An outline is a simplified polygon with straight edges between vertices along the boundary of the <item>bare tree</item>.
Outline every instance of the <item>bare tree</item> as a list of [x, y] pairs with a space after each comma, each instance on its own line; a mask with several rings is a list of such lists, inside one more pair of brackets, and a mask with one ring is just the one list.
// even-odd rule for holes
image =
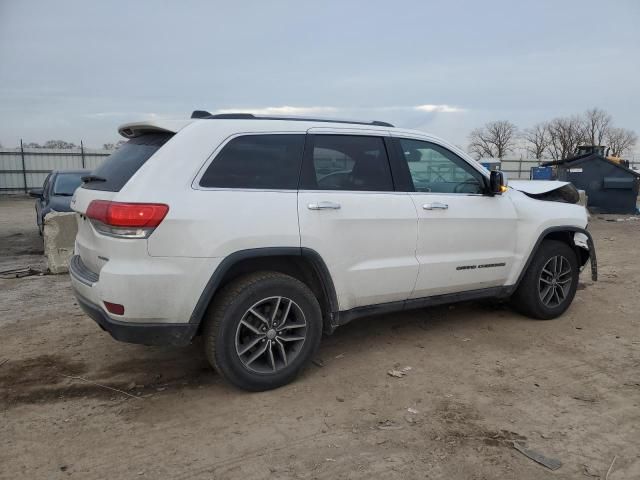
[[597, 108], [593, 108], [586, 111], [583, 118], [584, 126], [584, 141], [592, 145], [602, 145], [607, 135], [610, 128], [612, 128], [612, 117], [604, 110]]
[[550, 139], [548, 150], [551, 157], [555, 160], [565, 159], [572, 155], [575, 151], [578, 145], [584, 142], [585, 138], [585, 133], [584, 124], [581, 118], [577, 116], [571, 117], [557, 118], [548, 123], [549, 140]]
[[503, 158], [508, 152], [513, 151], [517, 138], [527, 153], [539, 160], [548, 156], [555, 160], [570, 158], [575, 152], [578, 146], [582, 144], [595, 145], [608, 145], [613, 155], [619, 156], [634, 146], [638, 140], [636, 133], [631, 130], [614, 127], [612, 117], [604, 110], [597, 108], [591, 108], [581, 115], [556, 118], [548, 122], [543, 122], [525, 130], [522, 134], [518, 135], [516, 126], [507, 121], [497, 121], [488, 123], [483, 127], [474, 129], [469, 136], [468, 151], [478, 158], [485, 157]]
[[106, 150], [114, 150], [118, 148], [125, 143], [126, 143], [126, 140], [121, 140], [115, 143], [107, 143], [103, 144], [103, 149]]
[[517, 132], [517, 127], [512, 123], [508, 121], [495, 121], [488, 123], [483, 127], [474, 129], [469, 136], [469, 143], [468, 150], [479, 158], [482, 157], [489, 157], [502, 159], [508, 152], [513, 150], [515, 139]]
[[551, 141], [549, 129], [549, 125], [545, 122], [536, 124], [534, 127], [524, 130], [522, 137], [525, 143], [525, 150], [539, 160], [543, 158], [549, 146]]
[[622, 128], [610, 128], [607, 133], [605, 139], [611, 150], [611, 155], [619, 157], [627, 150], [632, 147], [637, 143], [638, 138], [635, 132], [631, 130]]
[[68, 149], [77, 148], [77, 147], [74, 143], [61, 140], [49, 140], [41, 147], [43, 148], [62, 149]]

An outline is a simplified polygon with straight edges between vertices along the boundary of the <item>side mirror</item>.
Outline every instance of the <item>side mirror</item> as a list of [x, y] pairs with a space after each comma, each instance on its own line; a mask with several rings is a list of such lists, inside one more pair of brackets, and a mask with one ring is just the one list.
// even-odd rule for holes
[[489, 187], [491, 195], [500, 194], [507, 190], [507, 181], [505, 176], [503, 172], [498, 170], [493, 170], [490, 172]]
[[28, 192], [31, 197], [43, 199], [43, 188], [33, 188]]

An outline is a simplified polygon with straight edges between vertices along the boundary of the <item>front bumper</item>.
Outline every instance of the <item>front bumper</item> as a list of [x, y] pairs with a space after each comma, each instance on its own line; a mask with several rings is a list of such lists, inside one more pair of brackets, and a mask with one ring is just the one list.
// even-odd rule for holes
[[115, 339], [124, 342], [157, 346], [184, 346], [190, 343], [196, 332], [198, 324], [136, 323], [122, 322], [110, 318], [104, 310], [81, 296], [75, 292], [79, 304], [83, 311], [97, 323], [102, 329], [106, 331]]

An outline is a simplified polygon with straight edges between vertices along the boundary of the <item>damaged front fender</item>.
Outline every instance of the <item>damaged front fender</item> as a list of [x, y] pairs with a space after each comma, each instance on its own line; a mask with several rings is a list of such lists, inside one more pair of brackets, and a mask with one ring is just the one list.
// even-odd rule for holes
[[594, 243], [590, 233], [586, 229], [573, 226], [557, 226], [547, 228], [541, 233], [532, 250], [513, 288], [515, 290], [521, 281], [524, 275], [536, 254], [542, 242], [547, 238], [554, 237], [559, 239], [558, 235], [567, 243], [571, 240], [579, 263], [580, 271], [590, 262], [591, 268], [591, 276], [593, 281], [598, 281], [598, 273], [596, 252]]
[[[597, 266], [597, 262], [595, 248], [592, 238], [588, 231], [585, 230], [581, 231], [574, 231], [573, 239], [575, 246], [586, 251], [591, 265], [592, 280], [597, 281], [598, 277]], [[582, 266], [586, 265], [586, 259]]]

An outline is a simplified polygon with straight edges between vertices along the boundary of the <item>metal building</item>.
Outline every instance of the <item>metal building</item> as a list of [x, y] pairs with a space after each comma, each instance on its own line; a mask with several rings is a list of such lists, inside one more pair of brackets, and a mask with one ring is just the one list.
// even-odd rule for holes
[[556, 170], [555, 176], [558, 180], [569, 181], [579, 190], [585, 190], [588, 198], [588, 207], [592, 212], [601, 213], [634, 214], [638, 213], [637, 200], [640, 183], [640, 174], [615, 161], [610, 160], [598, 153], [589, 153], [559, 161], [544, 163], [543, 166], [552, 166]]

